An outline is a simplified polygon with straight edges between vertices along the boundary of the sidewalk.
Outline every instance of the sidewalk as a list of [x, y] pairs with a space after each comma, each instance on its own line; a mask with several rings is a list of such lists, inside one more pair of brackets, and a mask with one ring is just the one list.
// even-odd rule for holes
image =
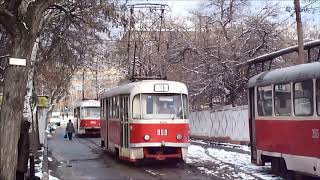
[[[53, 137], [48, 140], [48, 144], [49, 158], [49, 173], [56, 177], [60, 179], [67, 180], [88, 180], [93, 179], [97, 180], [101, 179], [129, 179], [121, 175], [119, 171], [112, 169], [108, 163], [104, 161], [104, 157], [103, 159], [100, 151], [95, 153], [93, 148], [91, 149], [87, 139], [79, 138], [74, 137], [72, 141], [64, 138], [64, 127], [58, 127], [53, 135]], [[93, 141], [96, 139], [88, 139]]]
[[44, 144], [42, 148], [38, 151], [38, 155], [40, 162], [36, 160], [35, 161], [35, 176], [40, 178], [42, 180], [59, 180], [59, 179], [51, 175], [52, 170], [49, 170], [49, 162], [52, 162], [52, 157], [49, 157], [48, 155], [48, 151], [47, 142], [49, 138], [52, 138], [52, 136], [48, 129], [47, 131], [46, 129], [45, 135], [48, 137], [45, 137]]

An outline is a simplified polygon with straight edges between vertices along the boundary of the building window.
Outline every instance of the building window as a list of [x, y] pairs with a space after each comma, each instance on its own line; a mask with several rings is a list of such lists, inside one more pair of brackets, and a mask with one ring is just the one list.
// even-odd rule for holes
[[272, 116], [272, 87], [270, 86], [266, 86], [264, 87], [258, 87], [257, 92], [257, 103], [258, 115], [261, 116]]
[[294, 111], [296, 116], [312, 116], [313, 114], [313, 82], [312, 80], [308, 80], [306, 81], [294, 83]]
[[289, 84], [279, 84], [274, 86], [274, 101], [275, 111], [275, 115], [280, 116], [291, 116], [291, 85]]

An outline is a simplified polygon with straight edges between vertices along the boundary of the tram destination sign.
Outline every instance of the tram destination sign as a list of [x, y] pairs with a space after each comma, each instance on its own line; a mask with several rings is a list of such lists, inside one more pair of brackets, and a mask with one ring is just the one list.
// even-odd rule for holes
[[169, 85], [167, 84], [155, 84], [154, 87], [154, 91], [157, 92], [168, 92], [169, 90]]

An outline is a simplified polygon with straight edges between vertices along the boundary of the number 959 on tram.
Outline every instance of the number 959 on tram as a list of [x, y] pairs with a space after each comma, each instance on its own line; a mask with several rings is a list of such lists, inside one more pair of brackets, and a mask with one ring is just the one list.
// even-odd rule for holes
[[188, 136], [189, 127], [188, 116], [188, 93], [186, 85], [180, 82], [160, 80], [146, 80], [142, 81], [129, 83], [112, 89], [100, 95], [101, 107], [101, 146], [111, 153], [115, 154], [121, 159], [133, 162], [145, 159], [160, 160], [167, 160], [171, 159], [178, 160], [185, 160], [189, 143]]

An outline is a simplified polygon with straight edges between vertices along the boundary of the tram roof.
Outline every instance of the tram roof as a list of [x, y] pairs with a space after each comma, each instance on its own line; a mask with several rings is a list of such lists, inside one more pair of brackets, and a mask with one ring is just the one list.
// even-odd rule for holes
[[312, 63], [302, 64], [289, 67], [282, 68], [273, 70], [271, 71], [263, 72], [251, 78], [248, 83], [248, 87], [260, 86], [264, 86], [274, 84], [293, 82], [297, 81], [301, 81], [309, 79], [319, 78], [320, 76], [320, 62], [314, 62]]
[[[121, 85], [105, 92], [101, 94], [100, 98], [110, 97], [123, 94], [133, 94], [133, 95], [141, 93], [177, 93], [188, 94], [187, 88], [185, 84], [180, 82], [163, 80], [144, 80], [142, 81], [134, 82], [126, 84]], [[168, 91], [162, 91], [164, 92], [156, 91], [155, 90], [155, 85], [163, 85], [161, 84], [168, 85]]]
[[78, 102], [76, 107], [100, 107], [100, 101], [96, 100], [83, 100], [79, 102]]

